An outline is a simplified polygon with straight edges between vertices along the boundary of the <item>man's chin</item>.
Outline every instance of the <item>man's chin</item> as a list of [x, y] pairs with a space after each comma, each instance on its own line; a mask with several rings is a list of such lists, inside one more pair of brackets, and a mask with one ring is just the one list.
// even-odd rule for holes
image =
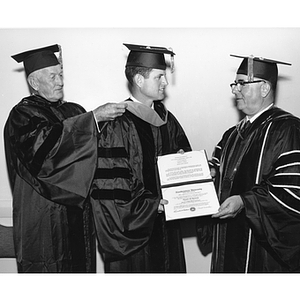
[[59, 92], [59, 94], [58, 92], [56, 96], [57, 100], [57, 101], [62, 100], [63, 100], [64, 96], [64, 93], [63, 92]]
[[54, 97], [51, 99], [47, 99], [51, 102], [56, 102], [64, 100], [63, 99], [63, 95], [61, 96]]
[[163, 100], [165, 98], [165, 94], [159, 94], [157, 100]]
[[239, 110], [243, 110], [245, 107], [245, 106], [244, 102], [240, 101], [237, 101], [236, 104], [237, 109]]

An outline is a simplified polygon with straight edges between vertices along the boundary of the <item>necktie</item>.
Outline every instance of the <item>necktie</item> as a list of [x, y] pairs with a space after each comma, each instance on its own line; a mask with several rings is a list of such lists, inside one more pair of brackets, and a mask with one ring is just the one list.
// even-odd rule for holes
[[244, 136], [246, 135], [248, 130], [251, 125], [250, 121], [248, 120], [249, 121], [245, 122], [244, 123], [242, 126], [240, 131], [243, 136]]

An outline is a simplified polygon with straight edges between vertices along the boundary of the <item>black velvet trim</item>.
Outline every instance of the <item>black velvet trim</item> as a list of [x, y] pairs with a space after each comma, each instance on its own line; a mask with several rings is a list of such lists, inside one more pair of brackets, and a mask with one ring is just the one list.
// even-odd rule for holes
[[101, 169], [97, 169], [95, 175], [94, 179], [107, 179], [122, 178], [129, 179], [130, 177], [130, 173], [129, 169], [125, 168], [115, 168], [109, 169], [103, 168]]
[[129, 113], [138, 133], [138, 134], [142, 148], [142, 156], [143, 160], [142, 165], [143, 177], [143, 181], [145, 188], [151, 192], [155, 197], [158, 192], [157, 190], [156, 173], [155, 167], [156, 168], [155, 162], [156, 152], [154, 139], [152, 130], [151, 125], [133, 114], [129, 112]]
[[283, 175], [279, 176], [275, 176], [273, 177], [268, 181], [270, 181], [272, 185], [278, 185], [282, 187], [283, 186], [287, 188], [294, 188], [292, 187], [300, 188], [299, 183], [299, 176], [297, 175]]
[[53, 127], [51, 131], [40, 148], [37, 151], [33, 159], [32, 164], [32, 170], [34, 174], [37, 174], [40, 170], [44, 160], [47, 155], [54, 146], [60, 137], [62, 132], [62, 125], [58, 123], [53, 126]]
[[18, 131], [19, 136], [21, 136], [31, 132], [35, 130], [39, 126], [43, 123], [41, 118], [36, 117], [32, 117], [27, 125], [25, 125], [19, 128]]
[[[269, 190], [282, 202], [290, 208], [291, 208], [299, 212], [300, 212], [300, 203], [297, 197], [299, 195], [295, 194], [295, 196], [293, 196], [286, 191], [284, 190], [280, 192], [277, 191], [276, 188], [274, 190], [272, 189]], [[291, 189], [291, 192], [293, 192], [293, 189]]]
[[[169, 125], [165, 124], [164, 125], [160, 127], [161, 136], [162, 144], [162, 154], [164, 154], [169, 153], [170, 145], [171, 145], [170, 140], [170, 138], [168, 126]], [[164, 106], [161, 101], [155, 101], [154, 104], [155, 110], [164, 121], [166, 114]]]
[[91, 194], [92, 198], [98, 200], [119, 200], [130, 201], [131, 199], [131, 192], [127, 190], [119, 189], [110, 190], [104, 189], [95, 189]]
[[275, 168], [282, 167], [288, 164], [299, 163], [300, 161], [300, 153], [298, 152], [293, 152], [295, 153], [291, 153], [284, 155], [282, 155], [278, 160], [274, 166]]
[[99, 147], [98, 150], [98, 157], [109, 158], [126, 157], [128, 157], [128, 155], [125, 149], [126, 148], [121, 147], [109, 148], [105, 148]]

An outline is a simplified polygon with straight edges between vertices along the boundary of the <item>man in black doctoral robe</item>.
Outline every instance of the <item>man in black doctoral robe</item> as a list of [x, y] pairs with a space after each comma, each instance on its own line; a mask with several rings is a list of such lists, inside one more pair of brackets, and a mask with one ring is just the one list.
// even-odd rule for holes
[[105, 263], [105, 272], [186, 272], [185, 259], [179, 221], [172, 221], [166, 222], [162, 205], [166, 202], [162, 198], [157, 171], [157, 156], [172, 153], [191, 150], [189, 142], [181, 126], [177, 120], [163, 105], [164, 91], [167, 84], [165, 54], [175, 54], [165, 48], [157, 48], [125, 44], [131, 50], [127, 60], [125, 74], [131, 86], [132, 96], [126, 100], [128, 104], [127, 110], [122, 117], [110, 122], [104, 123], [100, 126], [101, 134], [99, 140], [98, 167], [92, 189], [91, 199], [100, 249]]
[[125, 110], [126, 104], [108, 104], [101, 106], [90, 112], [86, 112], [79, 104], [63, 101], [63, 86], [62, 67], [55, 54], [59, 49], [58, 45], [50, 46], [24, 52], [12, 57], [18, 62], [23, 62], [32, 95], [22, 99], [11, 111], [4, 128], [5, 149], [8, 171], [13, 197], [13, 223], [14, 241], [18, 272], [96, 272], [94, 228], [88, 195], [97, 163], [97, 139], [98, 131], [97, 122], [111, 119], [122, 114]]
[[275, 94], [278, 75], [277, 63], [286, 64], [281, 62], [251, 56], [244, 58], [237, 72], [235, 83], [231, 84], [232, 91], [235, 96], [237, 108], [245, 114], [245, 118], [236, 125], [225, 132], [214, 153], [212, 163], [219, 172], [216, 177], [219, 199], [221, 204], [219, 212], [213, 216], [217, 222], [214, 227], [212, 263], [211, 272], [300, 272], [300, 266], [300, 125], [300, 120], [291, 114], [282, 110], [274, 105]]

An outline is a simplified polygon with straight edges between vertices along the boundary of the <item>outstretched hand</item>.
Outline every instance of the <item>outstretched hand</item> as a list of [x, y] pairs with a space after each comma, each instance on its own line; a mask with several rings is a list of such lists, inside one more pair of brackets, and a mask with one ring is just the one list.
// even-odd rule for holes
[[167, 205], [168, 204], [168, 200], [162, 199], [161, 198], [160, 203], [158, 207], [158, 213], [160, 213], [164, 212], [164, 205]]
[[119, 103], [107, 103], [98, 107], [97, 108], [93, 110], [93, 112], [97, 121], [97, 122], [108, 121], [114, 120], [116, 117], [122, 116], [125, 111], [128, 105], [127, 103], [123, 102]]
[[212, 218], [218, 218], [222, 219], [229, 218], [234, 218], [244, 207], [243, 201], [239, 195], [235, 195], [226, 199], [221, 205], [217, 214], [212, 215]]

